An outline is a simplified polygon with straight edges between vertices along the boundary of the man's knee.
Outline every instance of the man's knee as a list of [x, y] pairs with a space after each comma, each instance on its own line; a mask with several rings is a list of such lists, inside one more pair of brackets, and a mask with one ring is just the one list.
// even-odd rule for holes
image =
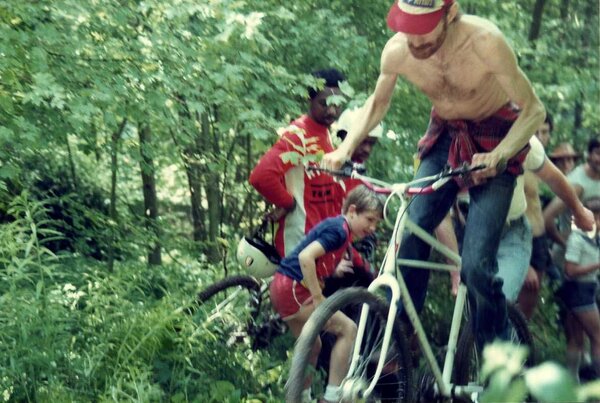
[[503, 280], [495, 275], [489, 270], [487, 270], [482, 266], [463, 266], [461, 270], [461, 279], [470, 291], [483, 295], [495, 294], [502, 291]]

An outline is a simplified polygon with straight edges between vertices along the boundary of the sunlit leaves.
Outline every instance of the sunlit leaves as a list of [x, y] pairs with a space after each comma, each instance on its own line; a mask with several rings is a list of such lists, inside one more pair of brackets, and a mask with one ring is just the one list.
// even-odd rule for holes
[[480, 399], [481, 403], [502, 402], [518, 402], [525, 401], [528, 395], [532, 396], [535, 401], [548, 402], [565, 402], [583, 401], [600, 398], [600, 383], [594, 382], [580, 387], [566, 369], [553, 362], [546, 362], [532, 368], [525, 369], [523, 366], [527, 353], [526, 349], [507, 343], [494, 343], [484, 350], [484, 362], [481, 373], [487, 385]]
[[570, 402], [577, 401], [577, 395], [575, 389], [576, 383], [569, 372], [564, 368], [555, 363], [550, 362], [546, 362], [537, 367], [527, 370], [524, 375], [525, 382], [532, 394], [537, 400], [545, 402]]
[[33, 84], [30, 92], [25, 93], [23, 100], [26, 103], [30, 103], [36, 106], [46, 104], [50, 107], [61, 110], [65, 105], [66, 94], [65, 93], [63, 87], [56, 83], [56, 81], [53, 76], [47, 73], [37, 73], [33, 75]]

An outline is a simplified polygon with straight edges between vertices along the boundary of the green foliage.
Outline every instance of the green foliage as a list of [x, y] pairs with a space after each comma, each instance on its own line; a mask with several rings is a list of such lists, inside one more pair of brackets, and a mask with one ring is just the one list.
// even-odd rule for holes
[[[196, 401], [281, 400], [287, 345], [247, 358], [226, 349], [213, 334], [202, 332], [180, 313], [200, 286], [232, 270], [231, 245], [257, 221], [264, 204], [246, 182], [258, 157], [277, 139], [276, 130], [306, 111], [306, 88], [315, 84], [310, 72], [323, 67], [338, 67], [349, 79], [342, 89], [353, 106], [363, 103], [376, 84], [381, 50], [391, 35], [384, 22], [391, 1], [315, 0], [286, 3], [276, 0], [145, 1], [119, 0], [92, 1], [66, 0], [28, 2], [5, 0], [0, 5], [0, 321], [0, 397], [15, 401]], [[461, 0], [462, 10], [492, 19], [505, 33], [539, 96], [556, 118], [553, 145], [567, 139], [580, 149], [600, 123], [598, 81], [598, 10], [592, 2], [546, 2], [539, 39], [527, 41], [533, 2], [488, 2]], [[416, 142], [427, 126], [430, 103], [424, 95], [400, 79], [384, 127], [393, 132], [379, 141], [368, 164], [369, 174], [393, 180], [411, 177]], [[167, 264], [152, 271], [140, 261], [158, 236], [146, 230], [140, 175], [140, 153], [155, 158], [160, 217], [157, 221]], [[556, 320], [558, 312], [549, 290], [532, 324], [543, 359], [561, 357], [563, 347]], [[435, 341], [445, 340], [449, 286], [445, 277], [434, 277], [427, 304]], [[116, 217], [109, 218], [111, 164], [115, 162]], [[140, 151], [137, 127], [150, 126], [154, 139]], [[118, 260], [110, 276], [100, 261], [111, 249]], [[206, 262], [211, 256], [221, 259], [218, 266]], [[578, 393], [594, 393], [592, 385]], [[189, 211], [195, 196], [196, 211]]]
[[184, 402], [227, 401], [243, 401], [252, 396], [262, 396], [277, 401], [282, 392], [285, 354], [273, 360], [274, 355], [289, 348], [289, 341], [281, 345], [274, 345], [275, 352], [263, 351], [250, 354], [228, 348], [220, 335], [205, 332], [190, 316], [183, 313], [200, 287], [212, 278], [196, 264], [166, 266], [157, 273], [144, 264], [133, 261], [116, 267], [110, 275], [96, 261], [64, 256], [60, 259], [44, 246], [43, 236], [56, 235], [43, 203], [31, 200], [24, 194], [14, 200], [9, 210], [14, 219], [0, 227], [0, 322], [4, 325], [0, 337], [0, 393], [4, 401], [114, 401], [159, 402], [169, 400]]
[[545, 362], [535, 367], [526, 369], [522, 368], [527, 356], [527, 350], [520, 346], [515, 346], [508, 343], [496, 343], [487, 347], [483, 353], [484, 362], [481, 372], [483, 380], [487, 382], [487, 386], [481, 397], [481, 402], [505, 402], [526, 401], [530, 395], [535, 401], [550, 402], [594, 401], [600, 398], [600, 382], [596, 381], [580, 386], [575, 381], [567, 370], [554, 362]]

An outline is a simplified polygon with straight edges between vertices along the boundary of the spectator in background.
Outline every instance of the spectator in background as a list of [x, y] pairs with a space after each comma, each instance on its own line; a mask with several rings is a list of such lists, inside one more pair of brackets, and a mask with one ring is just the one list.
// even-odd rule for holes
[[[580, 158], [580, 154], [576, 153], [572, 146], [568, 143], [565, 142], [558, 145], [549, 155], [550, 159], [564, 175], [568, 175], [575, 167], [577, 159]], [[547, 186], [542, 185], [540, 188], [540, 196], [542, 207], [546, 207], [554, 196]]]
[[[586, 162], [576, 167], [567, 177], [574, 188], [579, 198], [584, 202], [591, 198], [600, 197], [600, 135], [590, 139], [588, 143]], [[560, 199], [555, 197], [544, 210], [544, 218], [546, 230], [549, 236], [554, 243], [552, 247], [552, 258], [554, 263], [560, 268], [564, 270], [564, 256], [567, 240], [571, 230], [570, 223], [559, 230], [557, 223], [557, 219], [562, 213], [566, 211], [566, 206]], [[567, 213], [570, 217], [571, 212]]]
[[592, 364], [597, 379], [600, 375], [600, 317], [596, 300], [596, 293], [598, 286], [597, 274], [600, 267], [600, 197], [588, 198], [585, 204], [594, 214], [596, 226], [595, 231], [585, 232], [575, 229], [568, 238], [565, 257], [565, 280], [558, 293], [566, 305], [567, 313], [565, 324], [565, 330], [567, 341], [566, 364], [573, 375], [578, 379], [580, 362], [584, 348], [584, 334], [589, 336], [592, 356]]
[[342, 95], [338, 84], [346, 79], [340, 72], [334, 69], [315, 71], [313, 76], [324, 81], [324, 86], [320, 91], [309, 87], [308, 92], [309, 100], [307, 113], [294, 120], [287, 128], [279, 140], [263, 155], [250, 175], [249, 182], [267, 201], [276, 207], [268, 218], [279, 223], [274, 243], [281, 257], [287, 256], [311, 228], [326, 218], [338, 215], [340, 211], [336, 198], [339, 186], [331, 176], [323, 174], [307, 174], [303, 165], [283, 161], [281, 154], [292, 151], [299, 152], [294, 146], [306, 145], [304, 153], [309, 154], [327, 153], [333, 151], [329, 130], [330, 126], [337, 120], [341, 112], [341, 107], [327, 100], [331, 97]]
[[581, 155], [574, 150], [571, 144], [564, 142], [555, 147], [552, 152], [549, 156], [552, 162], [560, 169], [563, 174], [567, 175], [575, 168], [576, 162], [580, 157]]
[[551, 114], [547, 112], [544, 122], [537, 129], [535, 134], [542, 144], [544, 149], [548, 147], [552, 133], [554, 128], [553, 123], [553, 119]]

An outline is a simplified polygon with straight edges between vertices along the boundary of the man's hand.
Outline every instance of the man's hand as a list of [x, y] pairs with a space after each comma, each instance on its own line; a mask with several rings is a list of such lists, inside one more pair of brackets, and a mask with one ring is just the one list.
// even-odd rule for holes
[[488, 178], [493, 177], [503, 172], [506, 168], [507, 159], [493, 151], [488, 153], [477, 153], [473, 155], [471, 165], [472, 166], [484, 165], [485, 168], [473, 172], [470, 177], [474, 184], [477, 185], [484, 183]]
[[344, 162], [350, 159], [348, 153], [342, 149], [341, 145], [340, 147], [332, 152], [325, 154], [322, 159], [320, 163], [321, 168], [332, 170], [336, 170], [340, 169]]
[[538, 291], [540, 286], [539, 277], [536, 271], [530, 266], [529, 266], [527, 274], [523, 286], [530, 290], [534, 291]]
[[595, 222], [593, 213], [587, 208], [583, 207], [584, 208], [574, 212], [574, 221], [577, 227], [584, 231], [593, 231]]

